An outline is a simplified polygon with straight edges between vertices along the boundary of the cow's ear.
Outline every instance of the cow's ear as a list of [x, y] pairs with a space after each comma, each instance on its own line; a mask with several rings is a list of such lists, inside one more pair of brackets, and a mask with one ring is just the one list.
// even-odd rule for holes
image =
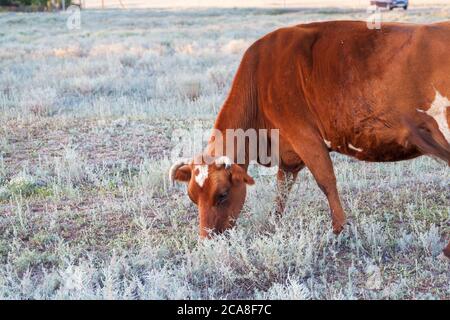
[[173, 181], [185, 182], [189, 182], [191, 178], [191, 167], [188, 165], [184, 165], [179, 167], [178, 167], [173, 174]]
[[233, 164], [231, 168], [232, 182], [235, 183], [241, 183], [243, 182], [249, 185], [251, 185], [255, 184], [255, 182], [253, 178], [247, 174], [247, 172], [241, 167], [239, 165]]

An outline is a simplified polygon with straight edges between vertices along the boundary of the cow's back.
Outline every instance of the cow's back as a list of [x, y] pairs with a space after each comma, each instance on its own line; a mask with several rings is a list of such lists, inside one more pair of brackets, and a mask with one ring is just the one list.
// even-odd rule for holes
[[303, 25], [278, 30], [262, 38], [250, 48], [253, 58], [258, 60], [254, 71], [258, 89], [258, 102], [260, 110], [272, 124], [290, 132], [303, 125], [314, 126], [331, 145], [333, 150], [370, 161], [391, 161], [411, 158], [420, 154], [419, 150], [406, 142], [407, 128], [402, 126], [405, 119], [420, 122], [422, 115], [418, 114], [417, 110], [430, 108], [438, 94], [450, 98], [450, 24], [417, 25], [389, 23], [383, 24], [381, 30], [369, 30], [364, 22], [338, 21]]

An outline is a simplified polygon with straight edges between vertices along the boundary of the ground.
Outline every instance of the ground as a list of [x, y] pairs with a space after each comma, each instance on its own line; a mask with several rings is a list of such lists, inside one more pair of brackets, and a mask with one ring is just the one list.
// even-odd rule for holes
[[[220, 9], [81, 11], [81, 30], [67, 30], [66, 15], [55, 13], [1, 13], [0, 21], [0, 298], [55, 298], [150, 299], [199, 298], [342, 299], [450, 299], [450, 262], [437, 258], [450, 236], [448, 169], [446, 165], [425, 157], [407, 162], [387, 164], [363, 163], [343, 156], [333, 155], [340, 193], [351, 223], [339, 237], [333, 236], [326, 200], [307, 170], [303, 171], [294, 189], [285, 216], [279, 221], [269, 216], [275, 195], [275, 178], [273, 173], [250, 169], [257, 182], [251, 189], [237, 228], [227, 234], [209, 241], [198, 241], [197, 209], [189, 200], [183, 185], [172, 185], [167, 178], [175, 129], [193, 129], [195, 123], [209, 129], [227, 93], [234, 73], [245, 49], [257, 38], [278, 27], [310, 21], [338, 19], [367, 19], [367, 11], [358, 9], [269, 9]], [[428, 7], [384, 13], [384, 20], [418, 22], [442, 21], [450, 19], [450, 7]]]

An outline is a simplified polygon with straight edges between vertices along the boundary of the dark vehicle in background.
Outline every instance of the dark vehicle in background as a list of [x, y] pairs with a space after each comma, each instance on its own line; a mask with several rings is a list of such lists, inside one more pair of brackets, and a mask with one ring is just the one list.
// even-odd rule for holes
[[371, 0], [371, 5], [376, 5], [374, 6], [386, 8], [390, 10], [392, 10], [395, 8], [403, 8], [404, 10], [408, 10], [409, 0]]

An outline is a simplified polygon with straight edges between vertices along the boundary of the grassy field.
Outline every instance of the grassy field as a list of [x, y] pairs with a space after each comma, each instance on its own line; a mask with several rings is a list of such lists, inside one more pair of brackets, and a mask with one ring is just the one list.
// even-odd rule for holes
[[[231, 80], [245, 48], [259, 37], [278, 27], [304, 22], [337, 19], [367, 19], [364, 9], [210, 9], [194, 10], [82, 11], [80, 30], [68, 30], [65, 26], [67, 16], [55, 13], [0, 13], [0, 298], [92, 299], [258, 298], [283, 299], [450, 299], [450, 262], [436, 259], [450, 236], [448, 167], [429, 158], [393, 164], [367, 164], [337, 155], [333, 156], [341, 195], [352, 223], [339, 237], [332, 235], [327, 202], [308, 171], [304, 170], [294, 188], [287, 212], [279, 222], [269, 217], [275, 194], [275, 176], [252, 169], [258, 185], [251, 188], [238, 227], [228, 234], [209, 241], [198, 241], [197, 209], [187, 197], [184, 186], [172, 186], [167, 179], [174, 130], [199, 125], [209, 129], [229, 89]], [[430, 22], [450, 19], [449, 6], [386, 12], [383, 18], [394, 21]]]

